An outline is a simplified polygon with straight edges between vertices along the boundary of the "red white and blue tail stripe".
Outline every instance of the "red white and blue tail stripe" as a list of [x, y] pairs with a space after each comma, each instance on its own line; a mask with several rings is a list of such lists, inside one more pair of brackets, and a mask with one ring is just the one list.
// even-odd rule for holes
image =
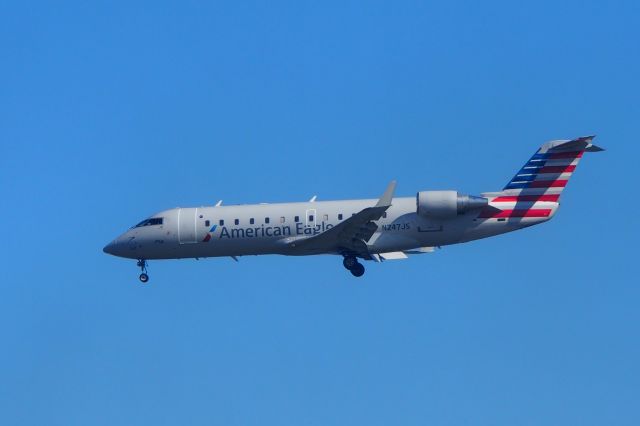
[[484, 210], [479, 217], [485, 218], [526, 217], [548, 218], [553, 215], [558, 205], [559, 198], [585, 152], [603, 151], [592, 143], [594, 136], [588, 136], [570, 140], [556, 140], [545, 143], [516, 174], [504, 188], [502, 192], [491, 194], [490, 204], [492, 208]]
[[556, 202], [572, 175], [585, 151], [601, 151], [602, 149], [592, 144], [593, 135], [572, 140], [562, 140], [547, 142], [537, 151], [503, 189], [503, 193], [524, 196], [528, 199], [533, 199], [537, 196], [552, 195], [556, 197], [544, 197]]

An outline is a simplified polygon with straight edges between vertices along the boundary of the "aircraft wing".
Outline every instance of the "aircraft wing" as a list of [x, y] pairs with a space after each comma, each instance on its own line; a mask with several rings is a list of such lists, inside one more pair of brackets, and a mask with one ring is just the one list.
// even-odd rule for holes
[[316, 251], [333, 251], [356, 254], [366, 259], [372, 258], [368, 251], [366, 244], [379, 227], [375, 222], [381, 218], [386, 210], [390, 207], [396, 185], [396, 181], [391, 181], [386, 190], [375, 206], [365, 208], [359, 212], [335, 226], [322, 233], [312, 237], [290, 243], [290, 247], [301, 250]]

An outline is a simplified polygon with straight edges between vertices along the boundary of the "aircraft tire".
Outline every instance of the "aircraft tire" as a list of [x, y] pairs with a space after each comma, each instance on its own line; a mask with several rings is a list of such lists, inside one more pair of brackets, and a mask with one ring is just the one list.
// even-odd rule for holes
[[356, 263], [350, 270], [353, 276], [357, 277], [361, 277], [364, 274], [365, 270], [365, 269], [363, 265], [359, 263]]
[[149, 279], [148, 275], [145, 273], [141, 273], [139, 276], [139, 280], [143, 283], [147, 283]]
[[346, 269], [350, 270], [358, 264], [358, 263], [357, 259], [353, 256], [345, 256], [343, 260], [343, 265]]

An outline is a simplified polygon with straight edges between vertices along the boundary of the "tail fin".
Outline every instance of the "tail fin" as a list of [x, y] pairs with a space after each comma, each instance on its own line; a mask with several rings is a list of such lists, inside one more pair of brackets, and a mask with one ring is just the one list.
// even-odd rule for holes
[[595, 136], [588, 136], [570, 140], [556, 140], [545, 143], [516, 174], [501, 192], [481, 194], [489, 200], [489, 206], [480, 212], [479, 218], [504, 220], [515, 218], [522, 222], [521, 226], [527, 226], [550, 219], [556, 212], [560, 195], [566, 186], [576, 167], [585, 152], [595, 152], [604, 150], [591, 143]]
[[557, 202], [563, 190], [566, 186], [584, 153], [604, 150], [591, 143], [595, 136], [587, 136], [571, 140], [556, 140], [545, 143], [540, 148], [518, 172], [504, 188], [502, 194], [509, 196], [517, 196], [518, 201], [544, 201]]

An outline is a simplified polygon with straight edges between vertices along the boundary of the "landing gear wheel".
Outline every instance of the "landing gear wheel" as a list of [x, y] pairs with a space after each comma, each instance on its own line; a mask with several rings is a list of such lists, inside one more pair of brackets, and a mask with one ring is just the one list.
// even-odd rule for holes
[[358, 263], [357, 259], [353, 256], [345, 256], [343, 260], [343, 265], [346, 269], [351, 270], [354, 266], [358, 264]]
[[353, 276], [357, 277], [361, 277], [364, 274], [365, 270], [365, 269], [363, 265], [359, 263], [356, 263], [350, 270]]
[[147, 283], [149, 279], [149, 277], [147, 274], [147, 264], [146, 260], [142, 259], [138, 259], [137, 266], [141, 269], [141, 273], [139, 276], [139, 280], [143, 283]]

